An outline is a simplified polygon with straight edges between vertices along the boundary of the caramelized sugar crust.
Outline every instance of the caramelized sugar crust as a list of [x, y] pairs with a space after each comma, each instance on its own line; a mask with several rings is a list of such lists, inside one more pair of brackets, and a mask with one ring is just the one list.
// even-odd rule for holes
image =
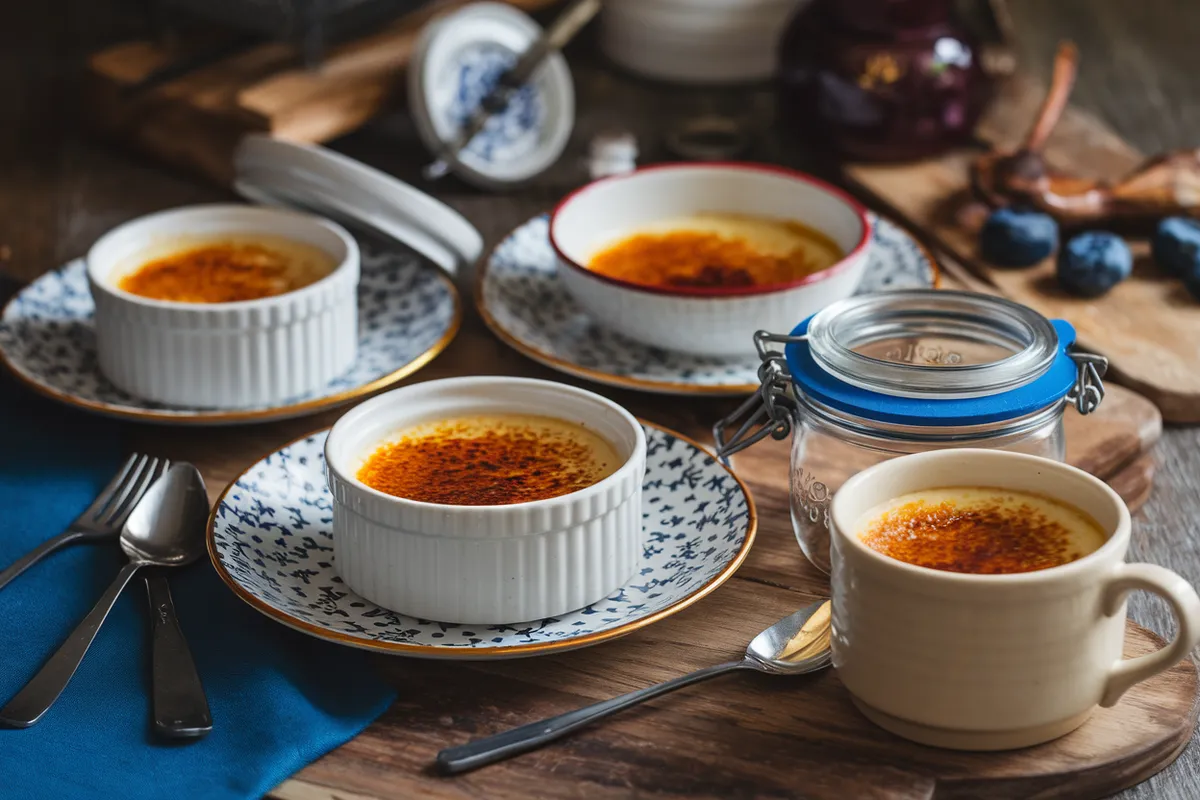
[[394, 496], [421, 502], [461, 505], [504, 505], [553, 498], [586, 488], [613, 474], [621, 462], [611, 445], [587, 429], [552, 418], [516, 415], [454, 419], [414, 428], [374, 451], [356, 474], [359, 480], [370, 487]]
[[226, 303], [260, 299], [298, 290], [325, 276], [333, 268], [332, 259], [315, 249], [291, 243], [289, 249], [308, 251], [299, 254], [252, 242], [214, 242], [179, 251], [147, 262], [119, 282], [119, 288], [129, 293], [157, 300], [193, 303]]
[[968, 504], [947, 500], [929, 503], [918, 499], [896, 506], [875, 519], [859, 532], [859, 538], [869, 547], [887, 556], [915, 565], [945, 571], [979, 574], [1004, 574], [1028, 572], [1050, 568], [1074, 561], [1095, 550], [1104, 541], [1099, 526], [1075, 508], [1068, 511], [1095, 530], [1081, 530], [1063, 523], [1060, 514], [1048, 514], [1046, 504], [1067, 508], [1056, 500], [1030, 495], [996, 493], [991, 501], [976, 499]]
[[827, 268], [841, 257], [840, 248], [822, 233], [796, 222], [729, 215], [709, 215], [696, 217], [697, 229], [645, 232], [628, 237], [594, 255], [587, 266], [592, 272], [619, 280], [660, 288], [737, 288], [786, 284]]

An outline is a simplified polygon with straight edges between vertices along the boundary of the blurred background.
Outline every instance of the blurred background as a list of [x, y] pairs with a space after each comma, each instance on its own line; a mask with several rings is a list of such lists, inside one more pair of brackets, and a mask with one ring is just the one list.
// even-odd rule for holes
[[[194, 35], [232, 51], [274, 36], [298, 43], [303, 60], [317, 67], [348, 36], [376, 31], [397, 15], [428, 4], [415, 0], [206, 0], [63, 0], [3, 3], [0, 14], [0, 177], [13, 190], [0, 196], [0, 230], [43, 230], [7, 268], [27, 278], [85, 246], [72, 226], [91, 231], [93, 226], [78, 224], [64, 203], [102, 214], [86, 199], [117, 183], [152, 207], [163, 194], [156, 160], [129, 156], [129, 150], [99, 145], [87, 130], [87, 59], [115, 44], [140, 40], [178, 43]], [[710, 114], [736, 119], [739, 135], [749, 135], [751, 147], [741, 155], [827, 172], [829, 161], [800, 140], [793, 128], [775, 123], [788, 112], [779, 85], [761, 72], [763, 59], [739, 60], [736, 55], [776, 53], [794, 12], [806, 2], [755, 0], [754, 19], [741, 50], [724, 60], [714, 58], [713, 10], [723, 6], [719, 0], [696, 0], [687, 14], [677, 9], [688, 0], [613, 1], [567, 48], [577, 94], [576, 119], [568, 148], [551, 171], [529, 191], [509, 222], [515, 223], [528, 207], [542, 206], [587, 177], [585, 157], [595, 133], [612, 127], [636, 135], [640, 163], [672, 157], [663, 134], [688, 121]], [[1150, 153], [1194, 144], [1200, 113], [1200, 88], [1194, 80], [1200, 66], [1200, 4], [1183, 0], [1007, 0], [1002, 10], [1010, 19], [1012, 38], [1004, 43], [1023, 70], [1045, 81], [1058, 40], [1069, 36], [1079, 44], [1082, 66], [1072, 102], [1096, 113], [1139, 150]], [[406, 111], [402, 81], [397, 79], [389, 100], [372, 120], [337, 146], [412, 181], [427, 154]], [[726, 86], [670, 80], [679, 63], [646, 64], [646, 52], [669, 52], [676, 36], [702, 42], [700, 61], [752, 79]], [[876, 3], [847, 0], [834, 7], [907, 6], [912, 14], [938, 16], [942, 2]], [[453, 181], [438, 191], [468, 212], [479, 192]], [[640, 10], [653, 21], [671, 20], [675, 33], [634, 18], [643, 40], [622, 44], [631, 23], [623, 18]], [[190, 184], [186, 169], [169, 171], [184, 201]], [[729, 0], [725, 23], [741, 30], [736, 2]], [[557, 13], [554, 5], [531, 10], [543, 24]], [[989, 3], [966, 4], [969, 18]], [[133, 190], [145, 181], [145, 196]]]

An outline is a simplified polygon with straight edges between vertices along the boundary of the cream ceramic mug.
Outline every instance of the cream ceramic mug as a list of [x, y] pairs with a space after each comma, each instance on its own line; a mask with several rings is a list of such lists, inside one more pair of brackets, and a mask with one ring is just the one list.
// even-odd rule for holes
[[[838, 490], [831, 505], [832, 555], [832, 661], [857, 706], [872, 721], [895, 734], [926, 744], [957, 749], [995, 750], [1029, 746], [1061, 736], [1081, 725], [1097, 706], [1113, 706], [1128, 688], [1178, 663], [1200, 640], [1200, 597], [1182, 577], [1158, 565], [1124, 563], [1130, 539], [1130, 514], [1123, 500], [1105, 483], [1073, 467], [1029, 455], [991, 450], [959, 449], [915, 454], [880, 463], [854, 476]], [[915, 566], [868, 549], [854, 534], [863, 514], [906, 493], [952, 486], [994, 487], [1038, 493], [1085, 510], [1104, 530], [1108, 541], [1094, 552], [1068, 564], [1039, 571], [999, 575], [960, 574]], [[1153, 654], [1122, 660], [1127, 595], [1138, 588], [1160, 595], [1172, 607], [1180, 629], [1174, 640]]]

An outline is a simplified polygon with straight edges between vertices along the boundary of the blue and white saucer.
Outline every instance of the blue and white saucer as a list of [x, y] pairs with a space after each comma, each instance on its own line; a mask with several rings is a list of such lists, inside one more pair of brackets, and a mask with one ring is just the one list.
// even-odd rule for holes
[[370, 394], [408, 376], [435, 357], [451, 342], [462, 321], [461, 301], [452, 280], [430, 262], [409, 252], [361, 243], [362, 261], [359, 289], [359, 357], [350, 371], [316, 391], [279, 406], [227, 410], [170, 407], [139, 399], [113, 386], [99, 371], [96, 353], [92, 300], [82, 258], [38, 279], [19, 293], [0, 314], [0, 361], [33, 390], [59, 401], [107, 416], [166, 424], [218, 425], [268, 421], [312, 414]]
[[[548, 239], [548, 217], [540, 214], [510, 233], [478, 266], [475, 301], [486, 324], [503, 341], [526, 356], [559, 371], [607, 385], [666, 394], [744, 395], [759, 389], [758, 358], [727, 360], [686, 355], [644, 345], [593, 323], [557, 279], [557, 259]], [[928, 251], [899, 225], [872, 214], [873, 230], [868, 263], [858, 293], [936, 287], [939, 278], [936, 263]]]
[[644, 423], [647, 439], [647, 467], [643, 487], [643, 566], [628, 583], [611, 596], [588, 607], [559, 617], [507, 625], [470, 625], [421, 620], [378, 607], [352, 592], [338, 576], [332, 548], [331, 499], [323, 472], [326, 430], [293, 442], [253, 465], [224, 491], [212, 514], [207, 535], [210, 558], [222, 580], [243, 600], [272, 619], [316, 637], [365, 649], [428, 658], [490, 659], [520, 657], [578, 648], [622, 636], [677, 612], [706, 596], [730, 577], [748, 553], [756, 531], [756, 512], [748, 491], [741, 481], [697, 444], [672, 432]]

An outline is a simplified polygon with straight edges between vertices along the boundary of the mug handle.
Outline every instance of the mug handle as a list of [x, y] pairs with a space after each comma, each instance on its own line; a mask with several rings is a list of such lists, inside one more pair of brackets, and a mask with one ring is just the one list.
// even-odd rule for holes
[[1100, 703], [1102, 707], [1112, 707], [1128, 689], [1181, 661], [1200, 640], [1200, 597], [1192, 586], [1181, 576], [1161, 566], [1142, 563], [1119, 565], [1105, 589], [1103, 601], [1105, 615], [1112, 616], [1120, 610], [1129, 592], [1133, 590], [1147, 590], [1164, 598], [1171, 607], [1178, 624], [1178, 632], [1172, 641], [1153, 653], [1119, 661], [1111, 669]]

